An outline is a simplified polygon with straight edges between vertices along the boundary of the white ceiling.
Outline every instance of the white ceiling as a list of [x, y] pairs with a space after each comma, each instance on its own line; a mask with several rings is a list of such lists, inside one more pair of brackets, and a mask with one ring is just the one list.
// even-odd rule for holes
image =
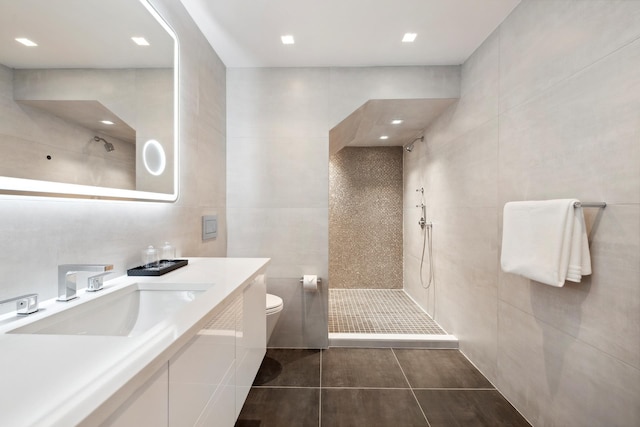
[[[198, 26], [227, 67], [276, 67], [454, 65], [463, 63], [508, 15], [521, 0], [181, 0]], [[280, 42], [280, 35], [292, 34], [297, 42], [293, 45], [285, 46]], [[415, 43], [402, 43], [401, 38], [407, 32], [418, 33]]]

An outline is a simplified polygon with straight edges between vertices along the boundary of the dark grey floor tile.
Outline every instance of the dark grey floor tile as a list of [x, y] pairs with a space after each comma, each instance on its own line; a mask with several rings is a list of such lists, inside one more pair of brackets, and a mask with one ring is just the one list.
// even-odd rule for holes
[[429, 426], [410, 389], [403, 390], [399, 389], [322, 389], [322, 400], [321, 425], [327, 427], [381, 426], [392, 426], [396, 427], [405, 426]]
[[525, 427], [530, 425], [497, 390], [414, 390], [421, 407], [426, 415], [431, 427], [463, 427], [470, 426], [479, 427], [483, 426], [490, 427]]
[[286, 349], [267, 349], [267, 351], [253, 385], [256, 386], [283, 386], [306, 387], [320, 387], [320, 350]]
[[330, 348], [322, 352], [322, 387], [346, 387], [405, 388], [409, 387], [391, 349], [334, 348]]
[[397, 349], [393, 349], [412, 388], [493, 388], [492, 384], [457, 350]]
[[289, 427], [293, 426], [308, 427], [317, 427], [319, 423], [319, 396], [320, 390], [316, 388], [252, 388], [235, 425], [237, 427]]

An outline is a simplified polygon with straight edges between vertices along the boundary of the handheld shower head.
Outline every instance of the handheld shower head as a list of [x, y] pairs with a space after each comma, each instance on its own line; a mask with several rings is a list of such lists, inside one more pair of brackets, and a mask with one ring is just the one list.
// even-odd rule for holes
[[97, 142], [102, 142], [104, 143], [104, 147], [107, 152], [111, 152], [115, 150], [115, 148], [113, 144], [107, 141], [103, 138], [96, 136], [94, 136], [93, 140]]

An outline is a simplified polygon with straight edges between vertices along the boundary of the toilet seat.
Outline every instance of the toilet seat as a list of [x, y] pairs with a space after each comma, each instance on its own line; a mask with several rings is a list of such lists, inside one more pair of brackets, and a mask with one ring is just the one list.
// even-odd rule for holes
[[279, 297], [275, 295], [270, 294], [266, 294], [266, 315], [277, 313], [283, 309], [283, 300]]

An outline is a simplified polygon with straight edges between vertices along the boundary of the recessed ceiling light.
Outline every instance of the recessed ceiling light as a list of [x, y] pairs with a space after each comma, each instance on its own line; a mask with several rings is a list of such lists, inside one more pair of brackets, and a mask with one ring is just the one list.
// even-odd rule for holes
[[148, 46], [150, 45], [148, 41], [143, 37], [131, 37], [131, 38], [137, 45], [142, 46]]
[[386, 140], [390, 137], [386, 135], [383, 135], [378, 138], [382, 140]]
[[403, 38], [402, 41], [403, 42], [407, 43], [408, 42], [414, 42], [415, 38], [416, 40], [417, 34], [415, 33], [405, 33]]
[[294, 44], [295, 42], [293, 35], [282, 35], [281, 38], [282, 43], [286, 45]]
[[396, 125], [403, 123], [403, 120], [399, 119], [395, 119], [391, 121], [391, 124]]
[[101, 120], [100, 122], [106, 125], [114, 125], [114, 122], [113, 122], [109, 120]]
[[27, 38], [15, 38], [15, 40], [24, 45], [29, 47], [33, 47], [38, 46], [36, 43]]

